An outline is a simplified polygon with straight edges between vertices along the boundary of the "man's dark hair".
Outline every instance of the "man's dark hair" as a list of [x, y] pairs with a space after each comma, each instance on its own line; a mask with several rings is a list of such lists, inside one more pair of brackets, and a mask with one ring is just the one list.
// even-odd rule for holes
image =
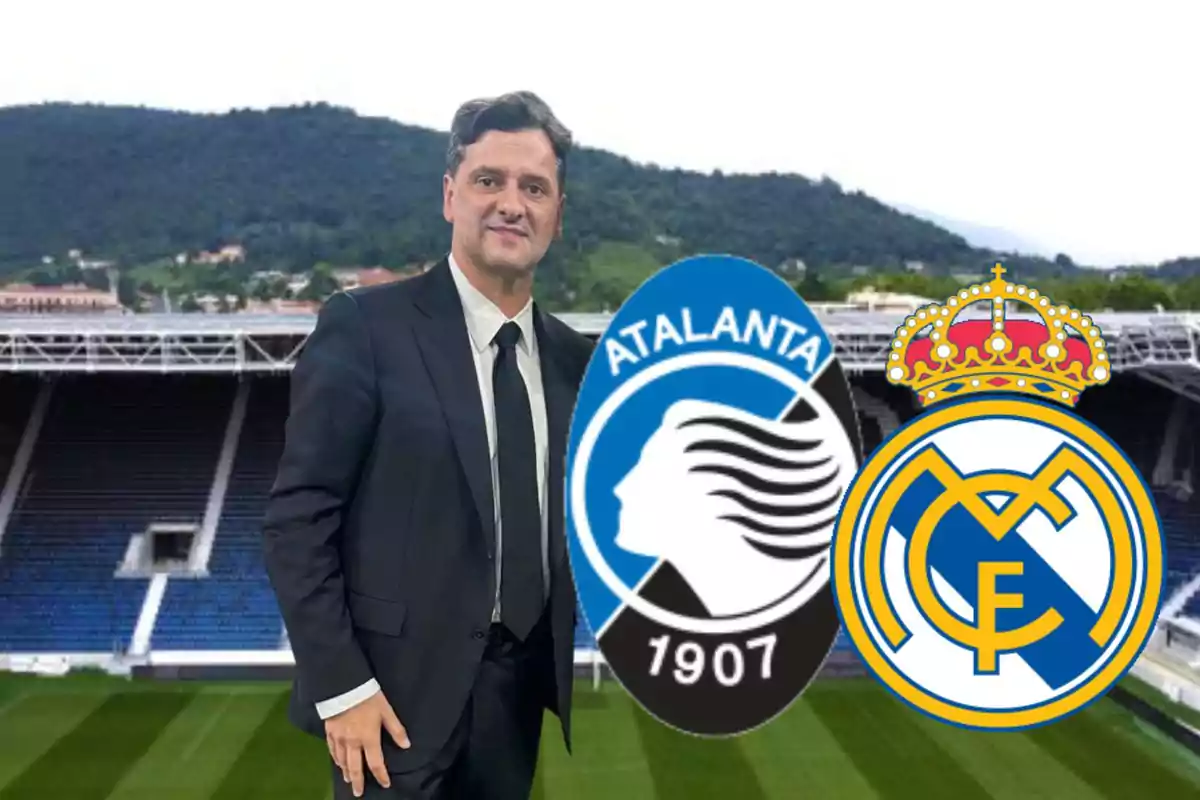
[[573, 136], [541, 98], [531, 91], [518, 91], [491, 98], [480, 98], [466, 102], [457, 110], [451, 127], [447, 157], [447, 170], [452, 176], [463, 160], [465, 149], [490, 130], [512, 132], [539, 128], [549, 137], [556, 158], [560, 191], [565, 187], [567, 157], [573, 145]]

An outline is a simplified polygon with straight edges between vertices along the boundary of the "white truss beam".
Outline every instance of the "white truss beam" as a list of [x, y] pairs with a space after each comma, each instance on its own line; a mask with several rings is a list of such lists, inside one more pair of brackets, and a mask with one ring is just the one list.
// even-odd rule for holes
[[146, 372], [233, 373], [286, 371], [292, 367], [308, 333], [264, 334], [241, 331], [230, 331], [192, 335], [178, 335], [167, 332], [132, 335], [98, 332], [91, 332], [69, 335], [43, 335], [35, 333], [0, 333], [0, 372]]
[[[189, 373], [261, 373], [290, 371], [315, 323], [315, 315], [237, 315], [149, 314], [145, 315], [0, 315], [0, 372], [81, 373], [118, 372]], [[1114, 371], [1134, 371], [1200, 401], [1200, 316], [1132, 313], [1092, 315], [1104, 332]], [[903, 312], [834, 311], [818, 308], [817, 313], [834, 342], [835, 352], [848, 371], [882, 371], [896, 327], [904, 320]], [[564, 321], [586, 335], [600, 336], [611, 319], [611, 314], [562, 314]]]

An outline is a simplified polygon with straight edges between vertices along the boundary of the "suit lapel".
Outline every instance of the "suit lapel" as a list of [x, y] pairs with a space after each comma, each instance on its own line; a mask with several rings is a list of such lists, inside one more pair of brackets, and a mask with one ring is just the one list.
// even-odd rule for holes
[[413, 317], [416, 340], [438, 396], [472, 495], [485, 537], [489, 553], [495, 554], [495, 530], [494, 505], [488, 442], [481, 397], [464, 314], [447, 262], [445, 258], [421, 279], [427, 281], [415, 299], [415, 305], [421, 313]]
[[535, 324], [539, 341], [539, 357], [546, 405], [548, 441], [547, 502], [550, 560], [552, 566], [558, 566], [567, 554], [564, 532], [564, 463], [570, 419], [576, 394], [561, 365], [554, 335], [547, 329], [540, 311], [535, 309]]
[[[443, 260], [420, 279], [425, 282], [416, 295], [415, 304], [420, 314], [413, 316], [416, 340], [436, 392], [470, 488], [489, 552], [495, 554], [496, 535], [490, 459], [484, 415], [465, 317], [447, 260]], [[561, 564], [567, 554], [564, 530], [564, 464], [569, 428], [576, 390], [564, 368], [558, 340], [535, 305], [534, 315], [547, 416], [547, 504], [550, 562], [553, 567]]]

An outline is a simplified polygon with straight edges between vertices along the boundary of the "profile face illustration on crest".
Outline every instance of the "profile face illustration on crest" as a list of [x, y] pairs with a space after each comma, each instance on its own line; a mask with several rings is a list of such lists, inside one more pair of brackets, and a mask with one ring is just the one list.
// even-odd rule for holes
[[877, 678], [907, 704], [934, 718], [963, 727], [996, 730], [1027, 729], [1067, 717], [1101, 696], [1131, 667], [1150, 637], [1159, 608], [1164, 577], [1164, 545], [1152, 496], [1134, 465], [1107, 436], [1072, 411], [1083, 390], [1108, 382], [1112, 367], [1103, 333], [1086, 314], [1053, 301], [1034, 288], [1005, 280], [998, 264], [992, 281], [964, 288], [944, 303], [922, 307], [898, 328], [884, 369], [890, 382], [913, 389], [925, 410], [885, 440], [859, 471], [839, 515], [834, 547], [834, 581], [838, 606], [851, 641]]
[[827, 658], [840, 629], [830, 583], [830, 547], [838, 510], [861, 459], [858, 427], [848, 385], [820, 323], [790, 286], [765, 268], [734, 256], [700, 256], [681, 261], [655, 274], [620, 308], [598, 345], [581, 387], [569, 439], [566, 493], [571, 563], [586, 620], [614, 676], [644, 709], [665, 724], [694, 735], [727, 736], [747, 732], [773, 719], [798, 697]]

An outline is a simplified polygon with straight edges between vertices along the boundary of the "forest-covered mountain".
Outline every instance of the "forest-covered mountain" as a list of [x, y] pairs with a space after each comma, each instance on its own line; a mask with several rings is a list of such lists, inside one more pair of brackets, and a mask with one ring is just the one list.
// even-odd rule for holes
[[[79, 247], [91, 256], [131, 264], [238, 243], [245, 247], [255, 267], [306, 270], [320, 262], [398, 267], [439, 257], [448, 245], [448, 227], [440, 215], [446, 134], [321, 104], [214, 115], [137, 108], [48, 104], [0, 109], [0, 272], [29, 267], [44, 256]], [[608, 152], [581, 147], [570, 164], [565, 239], [552, 248], [543, 276], [542, 292], [610, 294], [618, 300], [649, 268], [695, 252], [731, 252], [773, 267], [791, 259], [802, 259], [809, 268], [839, 274], [858, 264], [880, 269], [900, 268], [905, 261], [922, 261], [933, 273], [985, 272], [998, 254], [970, 246], [964, 239], [859, 193], [845, 192], [835, 182], [782, 174], [742, 175], [705, 174], [638, 164]], [[1005, 257], [1024, 276], [1068, 275], [1078, 269], [1065, 256], [1054, 260]]]

